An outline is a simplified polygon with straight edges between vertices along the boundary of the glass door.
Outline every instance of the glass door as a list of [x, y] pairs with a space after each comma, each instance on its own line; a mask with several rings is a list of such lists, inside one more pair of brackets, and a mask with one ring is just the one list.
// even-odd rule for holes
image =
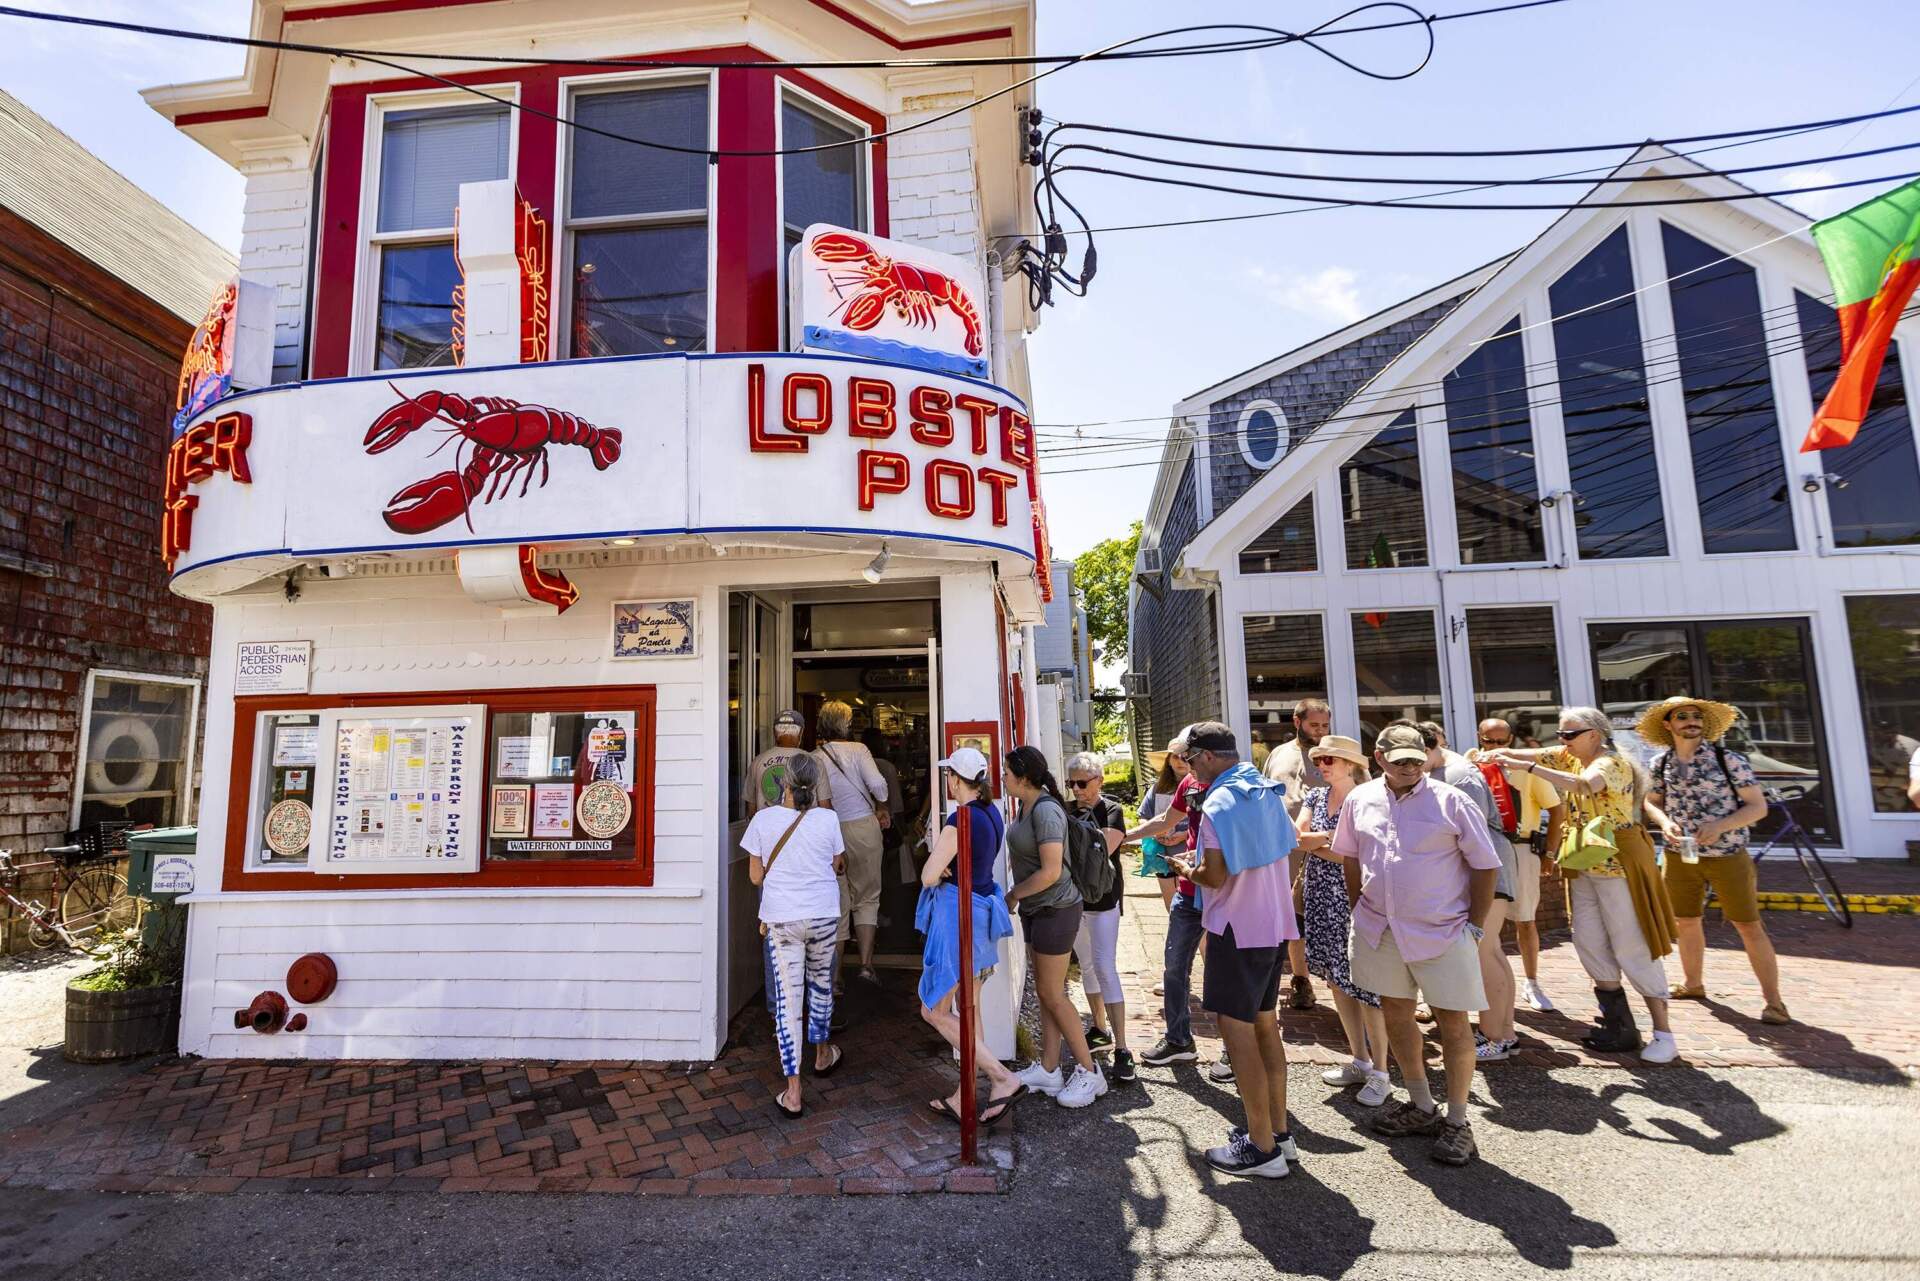
[[1840, 842], [1809, 621], [1790, 618], [1612, 623], [1590, 624], [1589, 632], [1600, 704], [1615, 725], [1617, 739], [1646, 764], [1658, 749], [1639, 741], [1632, 728], [1648, 705], [1679, 693], [1730, 703], [1742, 713], [1723, 742], [1749, 759], [1763, 786], [1801, 793], [1794, 811], [1819, 844], [1834, 845]]

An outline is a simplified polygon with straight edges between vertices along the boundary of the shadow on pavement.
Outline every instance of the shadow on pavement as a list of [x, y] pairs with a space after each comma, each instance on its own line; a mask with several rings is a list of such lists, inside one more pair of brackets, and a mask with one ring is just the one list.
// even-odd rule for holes
[[[1656, 1142], [1678, 1142], [1708, 1156], [1730, 1156], [1738, 1145], [1783, 1135], [1789, 1127], [1764, 1113], [1756, 1102], [1729, 1082], [1683, 1064], [1659, 1068], [1631, 1069], [1627, 1079], [1608, 1083], [1596, 1091], [1543, 1074], [1530, 1074], [1525, 1084], [1511, 1073], [1491, 1069], [1478, 1074], [1478, 1084], [1491, 1101], [1482, 1115], [1493, 1126], [1520, 1132], [1546, 1131], [1575, 1136], [1588, 1134], [1604, 1126], [1620, 1134]], [[1697, 1127], [1660, 1115], [1638, 1124], [1620, 1104], [1635, 1099], [1698, 1117]], [[1648, 1125], [1665, 1133], [1663, 1138], [1645, 1132]]]
[[1498, 1230], [1521, 1257], [1537, 1267], [1563, 1271], [1572, 1268], [1575, 1248], [1601, 1249], [1619, 1244], [1618, 1236], [1609, 1225], [1577, 1215], [1563, 1197], [1511, 1174], [1483, 1156], [1464, 1167], [1446, 1167], [1431, 1160], [1431, 1139], [1411, 1138], [1387, 1142], [1390, 1152], [1410, 1178], [1428, 1188], [1440, 1202], [1464, 1218], [1484, 1223]]

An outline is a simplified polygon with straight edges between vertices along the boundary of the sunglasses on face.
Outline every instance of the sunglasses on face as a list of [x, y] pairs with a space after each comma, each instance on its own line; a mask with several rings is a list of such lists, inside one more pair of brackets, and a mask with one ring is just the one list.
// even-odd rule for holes
[[1070, 786], [1076, 789], [1095, 785], [1102, 780], [1095, 778], [1069, 778]]
[[1484, 746], [1498, 747], [1509, 745], [1512, 741], [1511, 737], [1500, 738], [1484, 735], [1479, 737], [1479, 742]]
[[1588, 728], [1573, 730], [1558, 730], [1556, 737], [1563, 742], [1570, 742], [1589, 732], [1596, 732]]
[[1702, 713], [1695, 711], [1678, 711], [1670, 715], [1667, 719], [1670, 723], [1695, 722], [1704, 722], [1704, 717]]

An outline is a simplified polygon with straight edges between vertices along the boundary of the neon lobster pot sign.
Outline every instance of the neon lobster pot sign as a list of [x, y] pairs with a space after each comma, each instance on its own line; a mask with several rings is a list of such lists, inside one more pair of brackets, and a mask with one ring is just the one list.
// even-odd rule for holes
[[813, 224], [790, 253], [788, 277], [792, 311], [790, 332], [797, 350], [854, 355], [981, 379], [989, 377], [987, 298], [981, 275], [969, 259], [832, 225]]

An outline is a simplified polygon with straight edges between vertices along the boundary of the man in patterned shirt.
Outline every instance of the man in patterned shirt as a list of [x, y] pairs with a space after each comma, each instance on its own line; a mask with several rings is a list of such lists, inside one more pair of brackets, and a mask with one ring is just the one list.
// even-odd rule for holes
[[[1677, 696], [1648, 708], [1637, 728], [1645, 741], [1665, 747], [1650, 764], [1651, 785], [1645, 803], [1646, 813], [1665, 838], [1665, 879], [1677, 921], [1677, 939], [1684, 979], [1670, 990], [1673, 998], [1705, 1000], [1703, 905], [1709, 884], [1718, 897], [1724, 918], [1737, 929], [1764, 995], [1763, 1023], [1786, 1024], [1791, 1018], [1780, 996], [1778, 958], [1759, 916], [1756, 869], [1746, 846], [1746, 829], [1765, 815], [1768, 804], [1747, 759], [1720, 746], [1719, 740], [1738, 716], [1737, 709], [1725, 704]], [[1696, 861], [1687, 861], [1682, 848], [1691, 837]]]

